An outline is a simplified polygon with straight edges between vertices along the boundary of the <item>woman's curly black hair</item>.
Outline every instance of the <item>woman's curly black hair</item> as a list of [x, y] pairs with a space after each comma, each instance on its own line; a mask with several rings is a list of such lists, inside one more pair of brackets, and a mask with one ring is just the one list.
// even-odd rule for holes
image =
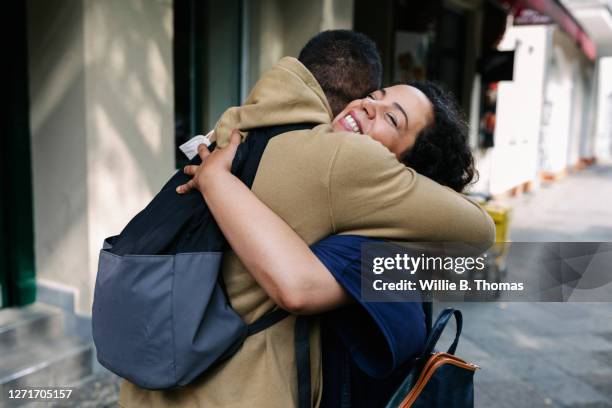
[[448, 92], [435, 82], [429, 81], [415, 81], [408, 84], [422, 91], [432, 104], [434, 117], [433, 123], [424, 129], [418, 134], [415, 144], [402, 160], [405, 165], [441, 184], [449, 187], [458, 192], [462, 191], [477, 175], [471, 150], [468, 144], [468, 126], [460, 109], [453, 95]]

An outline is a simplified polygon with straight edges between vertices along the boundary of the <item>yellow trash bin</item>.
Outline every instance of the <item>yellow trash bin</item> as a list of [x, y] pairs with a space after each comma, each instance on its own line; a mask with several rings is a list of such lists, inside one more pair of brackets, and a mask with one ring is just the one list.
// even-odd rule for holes
[[498, 243], [509, 242], [510, 223], [511, 215], [512, 211], [510, 206], [505, 205], [498, 203], [488, 202], [481, 205], [488, 213], [492, 218], [495, 224], [496, 230], [496, 242]]

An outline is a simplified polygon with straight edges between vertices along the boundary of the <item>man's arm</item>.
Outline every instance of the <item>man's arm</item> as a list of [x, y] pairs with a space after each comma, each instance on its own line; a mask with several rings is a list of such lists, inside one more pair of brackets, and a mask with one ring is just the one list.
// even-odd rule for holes
[[494, 241], [495, 229], [493, 221], [480, 206], [467, 198], [419, 174], [402, 164], [382, 145], [367, 136], [351, 135], [345, 137], [336, 153], [329, 177], [329, 191], [331, 211], [335, 233], [347, 233], [405, 241], [466, 242], [478, 244], [482, 248], [490, 246]]

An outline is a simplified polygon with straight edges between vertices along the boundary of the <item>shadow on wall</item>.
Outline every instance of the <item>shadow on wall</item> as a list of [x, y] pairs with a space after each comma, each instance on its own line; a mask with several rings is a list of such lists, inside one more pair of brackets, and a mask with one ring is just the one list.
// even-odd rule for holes
[[[110, 7], [104, 2], [91, 2], [86, 19], [92, 26], [92, 30], [86, 30], [86, 69], [88, 73], [86, 88], [93, 106], [88, 110], [91, 135], [88, 151], [92, 153], [91, 170], [108, 172], [116, 187], [113, 192], [120, 201], [113, 204], [121, 204], [136, 192], [131, 189], [145, 182], [144, 190], [150, 194], [155, 193], [173, 168], [174, 132], [173, 126], [172, 47], [172, 22], [171, 5], [152, 7], [144, 5], [142, 1], [125, 1], [115, 0]], [[110, 178], [100, 174], [99, 182]], [[105, 192], [100, 191], [100, 200], [104, 199]], [[118, 181], [127, 178], [134, 178], [124, 183]], [[125, 174], [135, 170], [138, 174]]]
[[85, 313], [89, 312], [98, 253], [103, 237], [119, 232], [126, 222], [150, 200], [174, 169], [174, 99], [172, 75], [172, 2], [163, 0], [147, 2], [140, 0], [109, 0], [101, 2], [77, 2], [66, 0], [41, 2], [30, 0], [28, 4], [28, 32], [30, 91], [30, 117], [32, 144], [36, 266], [40, 279], [78, 288], [77, 309]]

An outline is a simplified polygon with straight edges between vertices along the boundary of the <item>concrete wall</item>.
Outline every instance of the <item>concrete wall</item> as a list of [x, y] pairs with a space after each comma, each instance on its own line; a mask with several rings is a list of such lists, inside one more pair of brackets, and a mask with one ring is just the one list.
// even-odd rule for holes
[[32, 161], [35, 248], [37, 281], [48, 282], [74, 289], [79, 288], [88, 296], [90, 284], [88, 235], [87, 158], [87, 136], [85, 88], [84, 15], [84, 2], [65, 0], [51, 2], [28, 1], [28, 34], [31, 144]]
[[[172, 65], [172, 2], [167, 0], [144, 1], [140, 0], [88, 0], [85, 11], [85, 42], [86, 72], [88, 189], [89, 265], [90, 281], [94, 282], [97, 265], [97, 255], [103, 238], [120, 232], [126, 222], [145, 206], [171, 174], [174, 168], [174, 99]], [[81, 300], [80, 307], [88, 307], [88, 300]]]
[[28, 4], [29, 45], [36, 265], [39, 283], [75, 292], [76, 311], [87, 315], [90, 311], [99, 249], [104, 237], [118, 233], [128, 220], [148, 202], [173, 170], [174, 131], [173, 126], [172, 39], [172, 3], [168, 0], [143, 1], [95, 0], [42, 2], [30, 0]]

